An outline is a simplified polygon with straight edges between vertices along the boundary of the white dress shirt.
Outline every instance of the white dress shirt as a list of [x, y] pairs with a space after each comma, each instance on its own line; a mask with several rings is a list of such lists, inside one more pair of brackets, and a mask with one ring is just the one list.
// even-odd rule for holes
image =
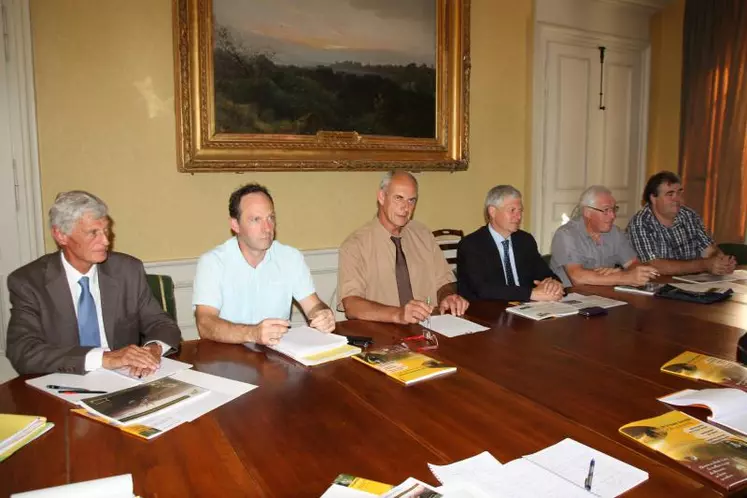
[[[92, 295], [95, 305], [99, 330], [101, 347], [91, 349], [85, 356], [84, 371], [90, 371], [102, 368], [103, 364], [103, 353], [110, 350], [107, 339], [104, 326], [100, 291], [98, 277], [98, 265], [94, 263], [86, 274], [82, 274], [77, 270], [67, 261], [62, 252], [60, 252], [62, 263], [71, 293], [75, 312], [77, 320], [79, 301], [82, 289], [79, 283], [80, 279], [85, 276], [89, 277], [89, 289]], [[170, 346], [160, 341], [149, 341], [146, 345], [155, 342], [161, 346], [162, 355], [169, 351]]]
[[511, 237], [505, 238], [494, 229], [492, 225], [488, 224], [488, 229], [496, 244], [500, 254], [501, 260], [501, 266], [504, 267], [504, 277], [508, 283], [506, 272], [509, 270], [505, 268], [504, 262], [505, 260], [504, 248], [502, 243], [505, 239], [509, 241], [509, 253], [511, 257], [511, 267], [510, 271], [513, 273], [515, 285], [519, 287], [520, 283], [518, 275]]

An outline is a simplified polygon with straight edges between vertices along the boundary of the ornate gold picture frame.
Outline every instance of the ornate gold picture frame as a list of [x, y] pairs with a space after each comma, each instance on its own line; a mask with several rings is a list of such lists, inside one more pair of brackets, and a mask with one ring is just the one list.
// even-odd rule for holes
[[[233, 21], [245, 8], [254, 23], [271, 2], [264, 0], [174, 0], [175, 88], [178, 170], [184, 172], [230, 171], [359, 170], [466, 170], [468, 163], [469, 31], [469, 0], [433, 0], [433, 11], [428, 12], [434, 45], [430, 63], [395, 55], [393, 50], [360, 49], [360, 41], [339, 44], [339, 37], [351, 32], [350, 28], [325, 30], [338, 36], [337, 42], [287, 36], [291, 21], [278, 20], [284, 13], [281, 5], [294, 4], [295, 0], [275, 3], [263, 29], [230, 30], [215, 20], [221, 16]], [[312, 20], [326, 13], [301, 10], [327, 4], [337, 17], [345, 14], [343, 7], [362, 16], [392, 16], [391, 8], [401, 8], [410, 1], [393, 2], [385, 0], [320, 0], [295, 3], [288, 11]], [[392, 31], [378, 30], [383, 45], [393, 46], [391, 38], [404, 31], [396, 19], [387, 18], [382, 26], [392, 26]], [[386, 85], [386, 90], [360, 91], [362, 80]], [[273, 48], [272, 40], [292, 49], [283, 61]], [[304, 84], [298, 109], [288, 108], [300, 99], [287, 92]], [[337, 51], [343, 59], [326, 59], [328, 46]], [[411, 10], [400, 17], [411, 22], [415, 14]], [[417, 109], [408, 109], [410, 102], [421, 102]], [[353, 57], [365, 52], [362, 63]], [[357, 115], [349, 108], [361, 106]], [[376, 45], [369, 35], [366, 43]]]

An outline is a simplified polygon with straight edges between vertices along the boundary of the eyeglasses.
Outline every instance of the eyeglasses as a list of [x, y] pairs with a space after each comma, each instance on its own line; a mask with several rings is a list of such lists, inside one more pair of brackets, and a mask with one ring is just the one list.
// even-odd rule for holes
[[432, 333], [430, 330], [424, 329], [423, 334], [419, 335], [406, 337], [402, 339], [402, 345], [413, 351], [424, 351], [436, 349], [438, 348], [438, 340], [436, 334]]
[[596, 211], [605, 214], [603, 215], [617, 214], [619, 210], [619, 206], [616, 205], [612, 207], [608, 208], [602, 209], [587, 205], [586, 207]]

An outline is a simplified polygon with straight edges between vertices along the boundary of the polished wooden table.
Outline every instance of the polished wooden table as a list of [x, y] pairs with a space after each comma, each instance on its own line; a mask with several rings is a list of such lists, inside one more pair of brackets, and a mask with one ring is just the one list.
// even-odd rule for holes
[[[0, 497], [9, 493], [132, 472], [137, 492], [144, 497], [233, 496], [318, 497], [340, 472], [396, 484], [410, 475], [437, 485], [425, 463], [448, 463], [487, 450], [503, 462], [537, 451], [568, 436], [649, 472], [649, 480], [625, 495], [633, 497], [713, 497], [726, 493], [688, 470], [618, 434], [618, 428], [626, 423], [664, 413], [669, 409], [655, 399], [676, 389], [706, 387], [659, 372], [660, 365], [687, 349], [734, 359], [737, 342], [747, 324], [747, 306], [739, 299], [707, 306], [657, 299], [592, 287], [577, 290], [629, 301], [631, 305], [611, 309], [608, 316], [586, 319], [579, 316], [535, 322], [506, 313], [504, 303], [472, 302], [468, 318], [492, 327], [490, 331], [451, 339], [441, 337], [433, 356], [458, 366], [456, 374], [406, 387], [349, 358], [309, 369], [269, 350], [201, 341], [185, 342], [178, 359], [192, 363], [197, 370], [256, 384], [261, 387], [194, 421], [147, 442], [71, 413], [67, 404], [26, 386], [22, 377], [0, 386], [0, 412], [41, 414], [57, 424], [53, 430], [0, 464]], [[338, 323], [338, 333], [373, 336], [377, 344], [387, 344], [414, 333], [418, 328], [351, 321]]]

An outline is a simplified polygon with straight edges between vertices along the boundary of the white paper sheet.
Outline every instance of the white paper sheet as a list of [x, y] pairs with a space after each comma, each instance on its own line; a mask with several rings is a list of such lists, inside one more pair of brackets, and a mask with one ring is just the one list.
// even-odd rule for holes
[[443, 465], [428, 464], [428, 467], [441, 484], [452, 484], [464, 482], [479, 482], [500, 472], [502, 464], [488, 452], [486, 451], [479, 454], [451, 464]]
[[82, 482], [27, 492], [13, 494], [10, 498], [133, 498], [133, 482], [131, 473], [117, 476]]
[[162, 357], [160, 367], [153, 373], [144, 377], [137, 377], [130, 375], [130, 367], [125, 367], [111, 371], [112, 372], [134, 380], [140, 383], [144, 383], [170, 376], [177, 372], [191, 368], [191, 364], [186, 363], [164, 357]]
[[173, 375], [174, 378], [210, 390], [208, 394], [180, 407], [173, 415], [184, 421], [189, 422], [258, 387], [258, 386], [193, 370], [184, 370]]
[[420, 325], [447, 337], [453, 337], [489, 330], [489, 328], [470, 321], [463, 318], [454, 316], [450, 314], [444, 314], [442, 315], [435, 315], [426, 320], [420, 322]]
[[26, 380], [27, 384], [59, 398], [73, 404], [77, 404], [82, 399], [88, 398], [100, 395], [101, 394], [60, 394], [57, 389], [46, 388], [47, 385], [52, 385], [81, 388], [89, 390], [111, 392], [135, 386], [139, 384], [139, 382], [104, 369], [99, 369], [83, 375], [67, 374], [55, 373], [32, 379]]

